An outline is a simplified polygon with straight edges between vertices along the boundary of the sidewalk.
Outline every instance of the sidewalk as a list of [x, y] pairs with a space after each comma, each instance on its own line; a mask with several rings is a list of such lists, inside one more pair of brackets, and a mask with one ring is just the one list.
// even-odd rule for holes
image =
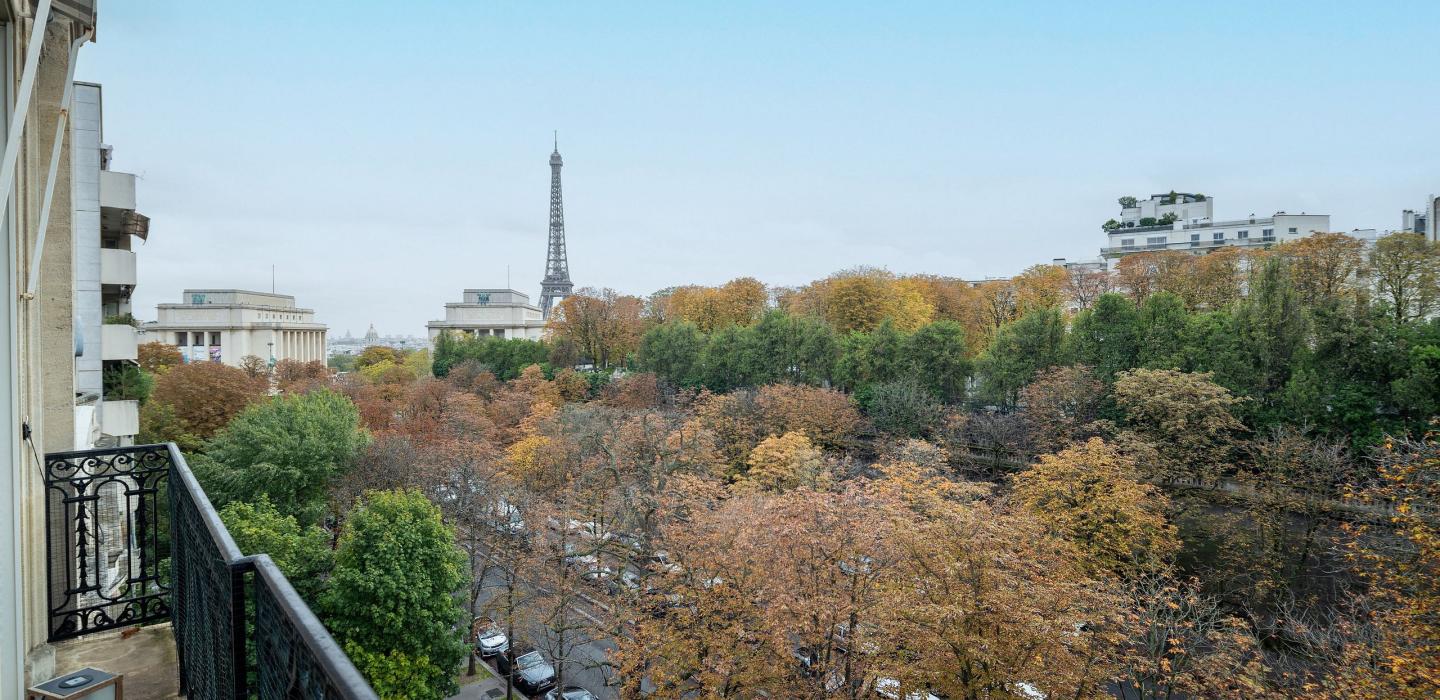
[[[505, 684], [504, 679], [496, 676], [493, 671], [485, 663], [480, 663], [475, 676], [465, 676], [463, 670], [456, 680], [461, 686], [458, 692], [446, 700], [502, 700], [505, 695]], [[523, 700], [524, 696], [517, 691], [511, 696], [515, 700]]]

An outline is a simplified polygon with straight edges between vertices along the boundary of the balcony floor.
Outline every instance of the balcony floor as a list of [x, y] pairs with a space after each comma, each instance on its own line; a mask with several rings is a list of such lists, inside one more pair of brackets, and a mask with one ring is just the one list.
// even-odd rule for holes
[[138, 628], [126, 639], [122, 635], [127, 629], [89, 635], [56, 644], [56, 671], [58, 675], [89, 667], [123, 675], [125, 696], [136, 698], [178, 698], [178, 662], [171, 627], [168, 623]]

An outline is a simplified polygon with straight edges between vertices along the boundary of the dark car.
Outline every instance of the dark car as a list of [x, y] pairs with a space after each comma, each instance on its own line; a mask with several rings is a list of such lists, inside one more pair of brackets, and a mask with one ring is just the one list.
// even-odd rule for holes
[[552, 690], [545, 695], [545, 700], [598, 700], [597, 696], [585, 689], [577, 686], [566, 686], [565, 688]]
[[[526, 695], [537, 695], [554, 687], [556, 683], [556, 673], [554, 667], [546, 661], [540, 652], [526, 647], [517, 647], [514, 658], [514, 682], [516, 687]], [[502, 654], [497, 657], [497, 669], [502, 676], [511, 674], [509, 654]]]

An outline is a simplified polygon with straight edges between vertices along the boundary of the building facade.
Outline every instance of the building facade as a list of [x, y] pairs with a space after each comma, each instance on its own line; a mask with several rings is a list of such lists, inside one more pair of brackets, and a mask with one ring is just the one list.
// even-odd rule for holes
[[1213, 219], [1213, 198], [1187, 193], [1171, 193], [1164, 195], [1153, 195], [1145, 202], [1123, 197], [1121, 219], [1108, 221], [1104, 228], [1108, 241], [1101, 253], [1105, 259], [1114, 259], [1138, 252], [1172, 250], [1203, 254], [1225, 247], [1262, 248], [1329, 230], [1330, 215], [1291, 214], [1281, 211], [1271, 216], [1219, 221]]
[[460, 303], [446, 303], [445, 308], [445, 320], [431, 321], [426, 325], [431, 343], [444, 331], [458, 332], [474, 337], [480, 336], [539, 340], [543, 336], [545, 324], [543, 310], [539, 307], [531, 304], [528, 295], [513, 289], [465, 289]]
[[1418, 210], [1403, 210], [1402, 215], [1402, 232], [1417, 233], [1423, 234], [1427, 240], [1434, 242], [1440, 242], [1440, 198], [1432, 194], [1428, 198], [1425, 206]]
[[144, 340], [164, 342], [178, 348], [186, 362], [215, 361], [238, 367], [246, 356], [256, 356], [271, 365], [286, 359], [305, 362], [326, 360], [326, 325], [314, 321], [314, 310], [297, 307], [294, 296], [232, 289], [186, 289], [181, 303], [157, 305], [157, 320], [144, 325]]
[[131, 312], [131, 297], [137, 285], [136, 242], [149, 238], [149, 219], [136, 210], [136, 175], [111, 170], [112, 149], [103, 143], [103, 93], [100, 85], [74, 83], [70, 132], [73, 192], [73, 312], [76, 353], [74, 372], [74, 449], [132, 444], [139, 431], [139, 401], [123, 393], [123, 376], [137, 365], [137, 332]]
[[57, 3], [11, 0], [0, 4], [0, 87], [4, 98], [0, 113], [0, 245], [5, 261], [0, 271], [6, 293], [0, 303], [0, 325], [6, 329], [0, 340], [0, 472], [0, 656], [0, 698], [24, 698], [26, 686], [53, 676], [56, 652], [48, 640], [47, 536], [45, 466], [38, 455], [73, 443], [75, 369], [72, 196], [73, 171], [68, 140], [74, 69], [79, 53], [95, 34], [94, 2]]

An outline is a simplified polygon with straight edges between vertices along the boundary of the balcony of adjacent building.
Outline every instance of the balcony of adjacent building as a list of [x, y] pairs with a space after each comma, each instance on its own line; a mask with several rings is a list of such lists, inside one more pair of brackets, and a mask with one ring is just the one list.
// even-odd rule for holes
[[253, 698], [375, 699], [373, 691], [267, 554], [243, 556], [173, 443], [46, 454], [45, 463], [49, 640], [54, 646], [57, 676], [87, 668], [122, 674], [126, 697]]
[[136, 285], [136, 254], [129, 250], [114, 248], [101, 248], [100, 253], [100, 274], [102, 286], [123, 288], [123, 293], [127, 293]]
[[129, 323], [119, 323], [107, 322], [101, 326], [101, 359], [106, 361], [119, 360], [138, 360], [138, 331], [135, 326]]

